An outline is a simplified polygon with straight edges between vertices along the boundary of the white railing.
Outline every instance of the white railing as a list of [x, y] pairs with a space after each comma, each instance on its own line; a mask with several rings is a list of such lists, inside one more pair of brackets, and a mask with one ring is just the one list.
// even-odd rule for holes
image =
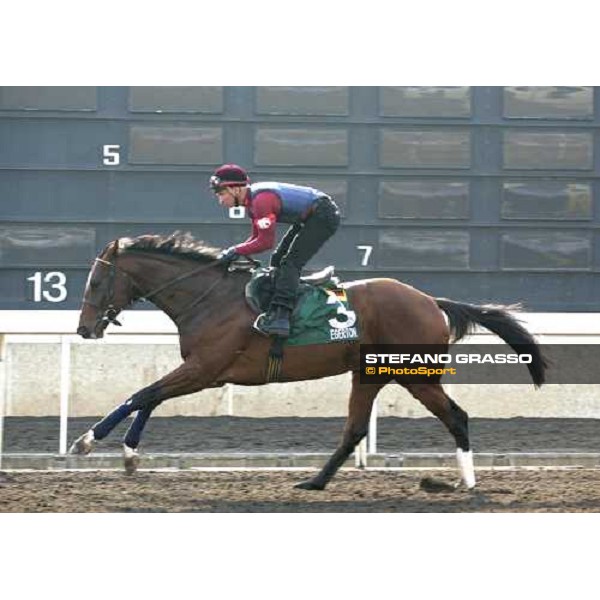
[[[10, 383], [6, 375], [6, 345], [11, 342], [32, 343], [61, 343], [60, 382], [60, 411], [59, 454], [65, 454], [67, 450], [67, 420], [68, 416], [71, 374], [71, 344], [176, 344], [178, 340], [176, 327], [166, 315], [159, 311], [126, 311], [123, 316], [123, 327], [111, 327], [103, 340], [84, 340], [75, 334], [79, 317], [79, 311], [0, 311], [0, 469], [2, 458], [3, 423], [7, 387]], [[561, 341], [576, 338], [600, 335], [600, 313], [519, 313], [519, 318], [530, 332], [538, 336], [558, 336]], [[366, 466], [367, 454], [375, 454], [377, 450], [377, 405], [375, 402], [370, 421], [368, 437], [357, 448], [355, 459], [357, 466]], [[226, 392], [232, 401], [233, 387], [229, 384]], [[493, 337], [484, 330], [478, 336]]]

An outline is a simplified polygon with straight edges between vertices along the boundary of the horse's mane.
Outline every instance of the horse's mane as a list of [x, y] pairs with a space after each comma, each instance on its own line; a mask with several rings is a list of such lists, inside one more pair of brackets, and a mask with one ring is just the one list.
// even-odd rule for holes
[[179, 256], [205, 262], [215, 260], [220, 251], [220, 249], [209, 246], [200, 240], [196, 240], [189, 232], [185, 233], [177, 231], [167, 236], [163, 235], [143, 235], [133, 238], [121, 238], [119, 241], [119, 250], [125, 252], [133, 251], [152, 252], [168, 255]]

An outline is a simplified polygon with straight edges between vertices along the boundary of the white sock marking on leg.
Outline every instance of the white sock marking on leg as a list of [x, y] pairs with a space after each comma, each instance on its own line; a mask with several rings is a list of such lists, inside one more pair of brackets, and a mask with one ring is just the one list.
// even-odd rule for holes
[[457, 448], [457, 461], [461, 474], [462, 479], [467, 489], [472, 489], [476, 483], [473, 460], [473, 455], [471, 450], [466, 452], [459, 448]]

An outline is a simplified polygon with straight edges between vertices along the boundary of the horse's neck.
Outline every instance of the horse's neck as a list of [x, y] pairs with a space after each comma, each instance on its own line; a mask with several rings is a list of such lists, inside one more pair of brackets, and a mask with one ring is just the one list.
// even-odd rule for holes
[[134, 266], [133, 261], [129, 265], [130, 275], [142, 293], [142, 297], [149, 296], [148, 300], [165, 313], [179, 326], [180, 318], [199, 317], [219, 309], [226, 298], [230, 299], [244, 289], [239, 277], [233, 277], [224, 273], [222, 269], [208, 267], [208, 265], [192, 261], [152, 255], [140, 255]]

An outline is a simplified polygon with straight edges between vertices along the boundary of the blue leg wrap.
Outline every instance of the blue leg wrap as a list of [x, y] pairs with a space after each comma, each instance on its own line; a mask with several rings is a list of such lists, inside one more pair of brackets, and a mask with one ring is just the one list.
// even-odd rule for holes
[[94, 425], [92, 428], [96, 440], [100, 440], [107, 436], [120, 422], [130, 415], [133, 410], [131, 404], [127, 403], [124, 403], [111, 412], [103, 419]]
[[124, 444], [133, 449], [137, 448], [139, 444], [142, 432], [147, 421], [150, 417], [154, 407], [149, 407], [138, 411], [138, 412], [127, 432], [124, 439]]

